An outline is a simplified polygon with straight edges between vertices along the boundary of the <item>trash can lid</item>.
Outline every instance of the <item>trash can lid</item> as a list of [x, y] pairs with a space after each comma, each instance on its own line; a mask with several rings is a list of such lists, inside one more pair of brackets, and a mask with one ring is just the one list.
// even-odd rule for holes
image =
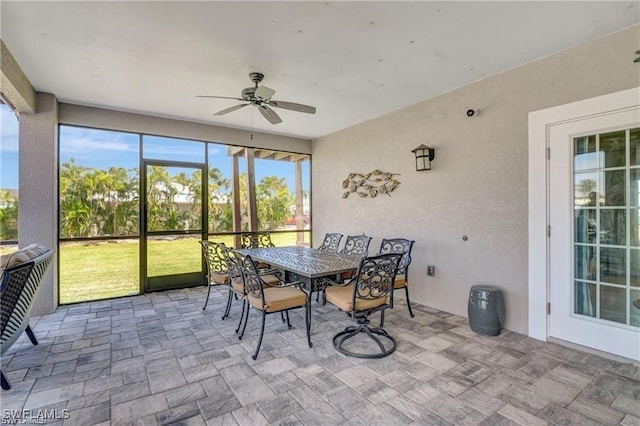
[[488, 296], [488, 294], [493, 293], [497, 293], [501, 292], [501, 289], [495, 286], [489, 285], [473, 285], [471, 288], [471, 292], [477, 294], [481, 294], [484, 296]]

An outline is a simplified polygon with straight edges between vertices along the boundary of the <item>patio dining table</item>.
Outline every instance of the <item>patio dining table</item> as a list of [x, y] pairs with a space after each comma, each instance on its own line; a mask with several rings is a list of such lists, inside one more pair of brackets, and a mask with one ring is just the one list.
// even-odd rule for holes
[[321, 291], [336, 280], [336, 275], [345, 272], [357, 270], [362, 258], [356, 255], [348, 255], [301, 246], [287, 246], [283, 247], [271, 247], [244, 249], [236, 249], [242, 255], [250, 255], [253, 260], [263, 262], [284, 271], [286, 283], [297, 281], [302, 283], [301, 287], [308, 295], [308, 303], [310, 308], [311, 300], [311, 293], [315, 291]]

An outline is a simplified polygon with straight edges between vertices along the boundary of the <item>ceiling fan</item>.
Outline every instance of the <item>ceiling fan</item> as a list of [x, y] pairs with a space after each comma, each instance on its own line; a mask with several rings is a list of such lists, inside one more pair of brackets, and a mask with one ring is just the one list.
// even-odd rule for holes
[[261, 73], [253, 72], [248, 76], [254, 84], [254, 87], [249, 87], [242, 90], [240, 98], [221, 96], [212, 96], [200, 95], [196, 97], [209, 98], [232, 99], [247, 102], [224, 109], [214, 114], [220, 116], [235, 111], [248, 105], [255, 105], [263, 116], [272, 124], [278, 124], [283, 121], [271, 107], [280, 108], [304, 113], [315, 114], [316, 108], [308, 105], [270, 99], [276, 91], [265, 86], [258, 86], [265, 76]]

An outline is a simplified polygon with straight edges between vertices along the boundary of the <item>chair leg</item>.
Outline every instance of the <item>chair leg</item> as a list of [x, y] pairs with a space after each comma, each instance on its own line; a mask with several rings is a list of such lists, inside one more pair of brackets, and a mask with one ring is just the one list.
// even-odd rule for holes
[[8, 379], [2, 371], [0, 369], [0, 376], [1, 388], [4, 390], [9, 390], [11, 389], [11, 385]]
[[383, 328], [384, 324], [384, 317], [385, 311], [383, 310], [382, 309], [381, 313], [380, 328]]
[[409, 294], [408, 286], [405, 285], [406, 300], [411, 319], [412, 318], [414, 317], [414, 314], [413, 314], [410, 301]]
[[265, 326], [265, 322], [266, 314], [264, 310], [262, 312], [262, 322], [260, 335], [254, 355], [252, 357], [253, 360], [256, 360], [259, 352], [264, 333]]
[[203, 311], [206, 310], [206, 309], [210, 295], [211, 287], [211, 283], [209, 282], [207, 286], [207, 293], [204, 305], [202, 309]]
[[225, 320], [229, 315], [232, 302], [233, 298], [233, 293], [231, 289], [229, 288], [228, 292], [228, 296], [227, 303], [225, 307], [225, 310], [222, 317], [222, 320]]
[[33, 345], [38, 345], [38, 342], [34, 334], [32, 329], [31, 328], [28, 324], [25, 330], [25, 331], [28, 336], [30, 340]]
[[290, 323], [288, 310], [284, 312], [286, 318], [286, 322], [289, 330], [290, 328], [291, 330], [291, 325]]
[[240, 321], [238, 321], [238, 328], [236, 328], [236, 333], [237, 333], [242, 329], [239, 336], [238, 335], [238, 340], [242, 340], [242, 336], [244, 336], [244, 330], [247, 326], [247, 322], [249, 318], [249, 311], [251, 308], [248, 303], [244, 300], [242, 302], [242, 311], [240, 314]]
[[308, 344], [309, 348], [312, 348], [313, 345], [311, 341], [310, 334], [310, 305], [308, 302], [305, 306], [305, 319], [307, 336]]

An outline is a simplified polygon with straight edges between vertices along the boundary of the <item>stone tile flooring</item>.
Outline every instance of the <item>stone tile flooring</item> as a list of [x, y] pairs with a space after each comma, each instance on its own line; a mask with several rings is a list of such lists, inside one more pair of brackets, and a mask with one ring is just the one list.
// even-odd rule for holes
[[61, 307], [54, 313], [30, 321], [41, 344], [33, 347], [25, 336], [3, 356], [2, 367], [12, 382], [13, 390], [1, 392], [3, 423], [10, 422], [13, 410], [32, 410], [21, 416], [49, 412], [68, 419], [50, 420], [46, 424], [97, 424], [324, 425], [470, 425], [607, 424], [640, 425], [640, 367], [538, 340], [508, 331], [497, 337], [480, 336], [469, 330], [467, 319], [415, 304], [415, 319], [410, 319], [403, 300], [397, 300], [395, 309], [387, 312], [385, 327], [398, 341], [398, 350], [380, 361], [343, 357], [332, 348], [331, 336], [352, 322], [334, 306], [313, 304], [312, 349], [306, 346], [303, 311], [292, 311], [290, 331], [277, 315], [267, 316], [267, 333], [257, 362], [251, 359], [259, 329], [259, 316], [253, 311], [245, 338], [239, 342], [235, 333], [240, 303], [235, 302], [230, 319], [220, 320], [226, 296], [225, 288], [214, 288], [208, 308], [203, 313], [204, 289], [199, 288]]

